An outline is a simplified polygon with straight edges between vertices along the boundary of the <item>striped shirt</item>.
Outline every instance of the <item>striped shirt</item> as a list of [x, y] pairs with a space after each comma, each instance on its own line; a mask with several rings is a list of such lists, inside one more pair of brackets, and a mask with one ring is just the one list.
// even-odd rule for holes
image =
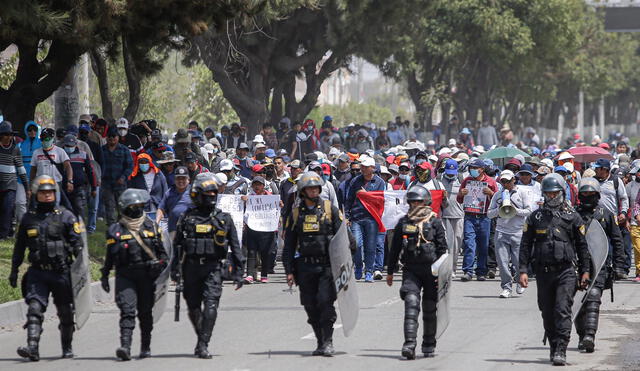
[[17, 178], [19, 176], [23, 184], [27, 185], [28, 181], [22, 160], [22, 156], [19, 148], [13, 143], [7, 147], [0, 145], [0, 192], [8, 190], [17, 190]]

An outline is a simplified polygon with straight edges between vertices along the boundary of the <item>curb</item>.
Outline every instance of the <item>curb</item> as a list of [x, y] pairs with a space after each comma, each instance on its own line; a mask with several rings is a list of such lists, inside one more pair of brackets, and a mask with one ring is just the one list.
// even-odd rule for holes
[[[0, 304], [0, 328], [10, 328], [23, 323], [26, 322], [27, 306], [23, 299]], [[113, 293], [106, 293], [101, 287], [100, 282], [94, 282], [90, 284], [92, 288], [91, 292], [93, 297], [94, 303], [98, 302], [107, 303], [114, 301]], [[51, 299], [45, 313], [45, 319], [56, 317], [56, 310]], [[115, 287], [114, 278], [110, 278], [110, 284], [113, 289]]]

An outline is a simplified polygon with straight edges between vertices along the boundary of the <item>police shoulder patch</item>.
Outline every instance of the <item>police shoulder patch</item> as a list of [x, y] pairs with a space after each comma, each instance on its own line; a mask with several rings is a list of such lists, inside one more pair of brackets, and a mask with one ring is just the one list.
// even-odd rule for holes
[[37, 228], [33, 228], [31, 229], [27, 229], [27, 236], [30, 237], [37, 237], [38, 235], [38, 230]]
[[579, 228], [579, 231], [582, 233], [580, 234], [586, 235], [586, 229], [585, 225], [581, 225]]
[[112, 238], [110, 238], [106, 240], [106, 242], [108, 245], [115, 244], [116, 242], [116, 240]]
[[84, 230], [82, 223], [76, 222], [74, 223], [73, 224], [73, 229], [75, 233], [79, 234], [83, 232]]

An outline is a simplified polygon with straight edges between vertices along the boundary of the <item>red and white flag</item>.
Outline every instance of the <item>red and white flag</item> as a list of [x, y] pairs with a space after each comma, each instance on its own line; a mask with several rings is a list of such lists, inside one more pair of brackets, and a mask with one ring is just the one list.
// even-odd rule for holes
[[[379, 232], [384, 232], [389, 229], [393, 229], [397, 223], [408, 211], [409, 207], [405, 200], [406, 190], [399, 190], [395, 191], [372, 191], [368, 192], [362, 191], [357, 193], [356, 195], [366, 209], [378, 223], [379, 228]], [[444, 190], [431, 190], [432, 203], [431, 206], [434, 212], [439, 216], [442, 201], [444, 194]]]

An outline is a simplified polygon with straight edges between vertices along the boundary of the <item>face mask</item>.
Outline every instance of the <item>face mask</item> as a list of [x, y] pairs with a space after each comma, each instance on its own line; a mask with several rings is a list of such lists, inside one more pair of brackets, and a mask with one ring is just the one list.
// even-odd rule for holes
[[52, 212], [55, 206], [55, 201], [49, 202], [39, 202], [38, 200], [37, 205], [37, 207], [38, 211], [43, 212]]
[[635, 181], [640, 183], [640, 176], [635, 176]]
[[598, 205], [599, 201], [600, 198], [598, 194], [593, 195], [589, 196], [586, 196], [579, 194], [578, 197], [580, 201], [581, 206], [582, 206], [587, 209], [593, 209]]
[[46, 150], [47, 150], [53, 147], [53, 142], [54, 142], [53, 138], [49, 138], [49, 139], [42, 140], [42, 147]]
[[564, 196], [565, 195], [561, 194], [552, 199], [550, 198], [545, 194], [544, 197], [544, 202], [545, 206], [547, 206], [551, 208], [556, 208], [560, 206], [564, 201]]
[[200, 195], [200, 207], [205, 210], [212, 210], [216, 205], [217, 199], [217, 195]]
[[150, 168], [150, 164], [142, 163], [144, 164], [139, 164], [139, 166], [140, 170], [144, 173], [148, 172]]
[[128, 217], [136, 219], [142, 217], [144, 213], [144, 206], [142, 205], [133, 205], [135, 206], [130, 206], [126, 208], [123, 212], [124, 215]]
[[214, 146], [213, 153], [216, 154], [219, 152], [219, 148], [215, 147]]
[[71, 154], [75, 151], [76, 147], [75, 146], [73, 147], [69, 147], [65, 146], [64, 149], [66, 153]]
[[409, 179], [410, 175], [409, 177], [409, 174], [399, 174], [399, 178], [404, 180]]
[[429, 170], [426, 170], [422, 171], [416, 172], [416, 175], [418, 179], [421, 183], [424, 183], [428, 181], [430, 176], [429, 177], [430, 173]]
[[359, 175], [361, 173], [358, 171], [351, 171], [352, 178], [353, 177], [355, 177]]
[[329, 178], [329, 175], [327, 175], [323, 174], [322, 177], [325, 182], [329, 180], [330, 176]]
[[266, 154], [262, 153], [258, 154], [256, 154], [256, 160], [261, 161], [266, 157]]
[[123, 137], [126, 136], [126, 135], [128, 131], [127, 129], [119, 129], [117, 130], [119, 135], [119, 136]]
[[469, 172], [471, 177], [474, 178], [475, 178], [479, 177], [480, 173], [478, 169], [471, 169]]

